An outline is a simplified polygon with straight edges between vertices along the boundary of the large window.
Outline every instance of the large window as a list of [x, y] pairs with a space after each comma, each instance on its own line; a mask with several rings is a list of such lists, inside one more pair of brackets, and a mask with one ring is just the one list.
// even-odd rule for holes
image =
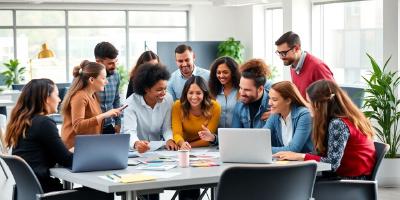
[[378, 62], [382, 62], [383, 46], [383, 33], [382, 28], [383, 20], [382, 9], [382, 0], [370, 0], [366, 1], [362, 1], [322, 4], [313, 6], [312, 21], [312, 35], [312, 53], [324, 60], [333, 71], [336, 81], [341, 84], [363, 84], [362, 76], [366, 75], [370, 69], [370, 65], [366, 53], [370, 54], [377, 59]]
[[281, 59], [275, 53], [276, 49], [275, 42], [283, 33], [283, 8], [273, 8], [271, 9], [266, 9], [265, 12], [265, 56], [267, 63], [271, 64], [273, 71], [273, 80], [283, 80], [283, 63]]
[[[57, 82], [72, 81], [72, 68], [85, 59], [94, 61], [93, 50], [96, 44], [102, 41], [110, 42], [119, 50], [118, 63], [129, 69], [135, 63], [138, 56], [144, 51], [149, 49], [156, 52], [157, 41], [187, 41], [188, 29], [187, 11], [133, 11], [123, 10], [105, 11], [71, 10], [0, 10], [0, 59], [1, 63], [13, 58], [19, 59], [21, 64], [27, 69], [26, 79], [45, 77], [50, 78]], [[54, 52], [55, 58], [38, 59], [38, 55], [44, 43]]]

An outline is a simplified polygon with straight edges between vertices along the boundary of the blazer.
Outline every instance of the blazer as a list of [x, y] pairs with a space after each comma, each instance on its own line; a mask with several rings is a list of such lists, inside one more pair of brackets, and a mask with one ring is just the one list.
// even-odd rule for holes
[[310, 113], [307, 108], [302, 106], [292, 105], [291, 108], [292, 128], [293, 132], [292, 139], [288, 145], [284, 146], [282, 139], [282, 131], [280, 119], [281, 115], [276, 113], [271, 115], [268, 119], [264, 127], [271, 130], [271, 136], [272, 152], [275, 153], [281, 151], [289, 151], [303, 153], [313, 152], [313, 145], [311, 139], [312, 125], [312, 121]]

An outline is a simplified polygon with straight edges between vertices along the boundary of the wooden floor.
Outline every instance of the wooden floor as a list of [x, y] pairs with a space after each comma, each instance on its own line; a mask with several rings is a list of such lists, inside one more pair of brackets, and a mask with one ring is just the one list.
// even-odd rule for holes
[[[14, 181], [12, 177], [9, 177], [7, 180], [6, 178], [0, 167], [0, 199], [3, 200], [11, 200], [12, 194], [12, 188]], [[400, 198], [400, 188], [379, 188], [378, 191], [379, 200], [399, 200]], [[173, 191], [167, 191], [161, 194], [161, 200], [169, 200], [174, 195]], [[120, 199], [119, 197], [115, 197], [116, 200]], [[204, 199], [208, 199], [206, 196]], [[1, 159], [0, 162], [2, 162]]]

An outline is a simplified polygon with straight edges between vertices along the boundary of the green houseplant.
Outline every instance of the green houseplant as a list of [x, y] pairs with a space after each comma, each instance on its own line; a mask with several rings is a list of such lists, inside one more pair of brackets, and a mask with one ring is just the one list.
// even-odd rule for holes
[[365, 109], [364, 114], [369, 118], [376, 121], [377, 125], [373, 125], [377, 136], [382, 142], [389, 144], [390, 148], [385, 157], [388, 158], [394, 158], [398, 157], [397, 153], [400, 143], [400, 134], [398, 124], [399, 126], [400, 114], [399, 109], [400, 99], [396, 94], [400, 80], [397, 71], [393, 72], [386, 69], [387, 65], [391, 58], [387, 60], [382, 68], [377, 64], [374, 58], [367, 54], [372, 66], [372, 71], [370, 71], [370, 78], [364, 77], [362, 78], [367, 82], [366, 95], [363, 108]]
[[129, 81], [129, 77], [128, 70], [122, 65], [121, 65], [117, 67], [118, 74], [120, 75], [120, 80], [119, 91], [120, 93], [123, 92], [123, 91], [127, 85]]
[[222, 42], [218, 45], [218, 57], [224, 56], [228, 56], [231, 57], [236, 60], [240, 65], [241, 62], [242, 64], [244, 59], [243, 57], [244, 47], [241, 43], [240, 41], [236, 41], [233, 37], [229, 37], [226, 41]]
[[24, 78], [24, 76], [23, 76], [26, 71], [26, 68], [24, 67], [19, 67], [19, 63], [18, 59], [10, 59], [8, 63], [3, 63], [3, 64], [6, 68], [6, 70], [1, 73], [4, 77], [5, 85], [6, 83], [7, 87], [11, 87], [12, 84], [19, 84]]

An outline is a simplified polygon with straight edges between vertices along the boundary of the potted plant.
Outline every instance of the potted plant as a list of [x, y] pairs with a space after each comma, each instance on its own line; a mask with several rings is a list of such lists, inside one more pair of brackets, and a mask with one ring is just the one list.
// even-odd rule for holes
[[20, 68], [18, 59], [10, 59], [8, 63], [3, 63], [3, 64], [6, 68], [6, 70], [1, 73], [4, 77], [5, 85], [6, 83], [7, 87], [11, 87], [13, 83], [14, 84], [19, 84], [24, 78], [24, 76], [23, 76], [26, 71], [26, 69], [25, 67], [21, 67]]
[[233, 37], [229, 37], [226, 41], [222, 42], [218, 45], [218, 57], [224, 56], [228, 56], [231, 57], [236, 60], [239, 64], [243, 63], [244, 58], [243, 57], [244, 47], [241, 43], [240, 41], [236, 41]]
[[[126, 87], [129, 81], [129, 75], [128, 71], [125, 66], [121, 65], [120, 64], [117, 68], [118, 73], [120, 77], [119, 93], [122, 94], [124, 94], [125, 93], [127, 88]], [[121, 95], [124, 96], [126, 95]]]
[[367, 54], [372, 66], [372, 71], [370, 71], [370, 78], [364, 77], [362, 78], [367, 82], [366, 95], [363, 108], [365, 109], [364, 114], [371, 119], [378, 139], [386, 144], [390, 145], [390, 148], [386, 155], [381, 165], [378, 177], [378, 181], [380, 185], [389, 186], [400, 186], [400, 157], [397, 153], [400, 145], [400, 135], [399, 126], [400, 114], [399, 110], [400, 100], [397, 94], [400, 81], [397, 71], [392, 72], [386, 68], [391, 58], [387, 60], [382, 68], [377, 64], [374, 58]]

